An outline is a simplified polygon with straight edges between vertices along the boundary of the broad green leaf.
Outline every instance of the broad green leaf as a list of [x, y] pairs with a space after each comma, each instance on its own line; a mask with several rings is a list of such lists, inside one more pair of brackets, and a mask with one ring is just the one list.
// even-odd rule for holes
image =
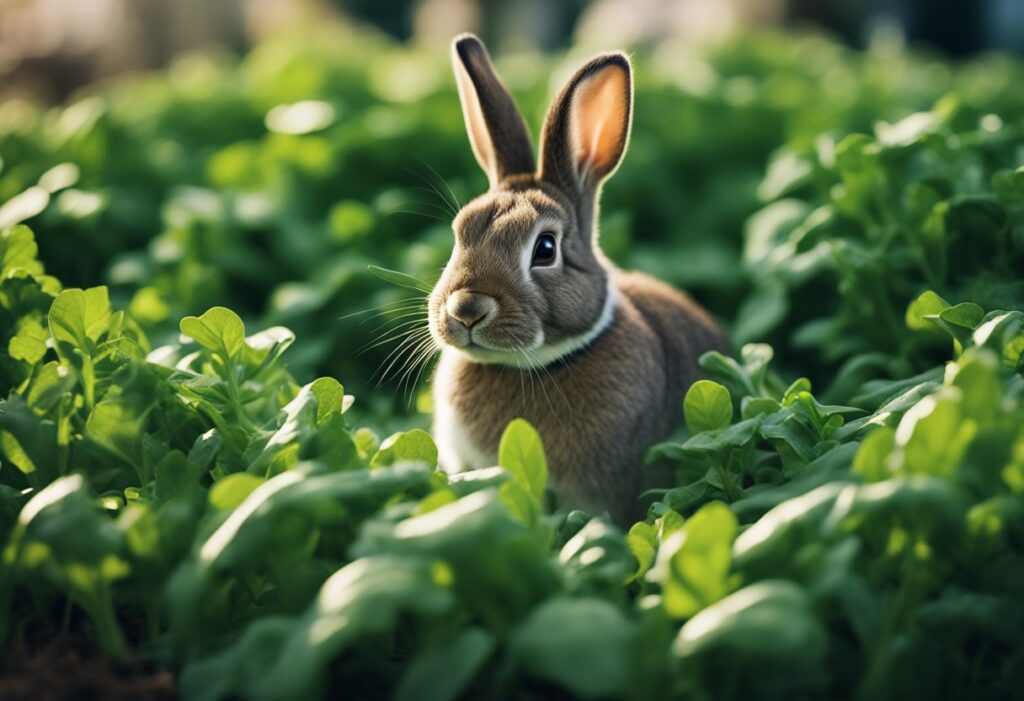
[[793, 582], [784, 580], [768, 580], [751, 584], [703, 610], [683, 625], [672, 646], [672, 652], [679, 660], [679, 674], [707, 692], [709, 698], [726, 698], [738, 680], [757, 691], [757, 698], [782, 700], [804, 696], [800, 691], [818, 688], [827, 676], [824, 666], [828, 637], [805, 590]]
[[85, 434], [92, 440], [113, 453], [144, 476], [143, 431], [145, 424], [145, 413], [140, 413], [133, 403], [122, 398], [104, 399], [95, 406], [86, 423]]
[[951, 305], [929, 289], [920, 295], [906, 308], [905, 320], [908, 327], [915, 330], [935, 330], [935, 325], [926, 317], [940, 314], [943, 310], [948, 309]]
[[353, 439], [357, 447], [361, 459], [368, 460], [378, 451], [381, 443], [379, 437], [370, 429], [365, 427], [361, 427], [352, 434]]
[[155, 478], [154, 483], [156, 497], [163, 502], [179, 498], [192, 499], [198, 491], [202, 474], [202, 468], [187, 458], [181, 451], [171, 450], [158, 463], [154, 471]]
[[34, 275], [42, 273], [42, 265], [37, 261], [38, 249], [34, 235], [27, 226], [20, 225], [9, 228], [0, 226], [0, 280], [7, 278], [16, 270], [24, 270]]
[[969, 302], [965, 302], [953, 306], [940, 311], [938, 316], [941, 320], [951, 324], [969, 329], [973, 331], [982, 320], [985, 315], [985, 313], [981, 306]]
[[688, 618], [723, 597], [730, 589], [729, 573], [733, 540], [737, 530], [737, 521], [730, 509], [721, 502], [711, 502], [700, 509], [667, 541], [663, 543], [655, 576], [661, 583], [664, 608], [670, 615], [677, 618]]
[[514, 478], [500, 484], [498, 490], [499, 498], [514, 518], [523, 523], [529, 525], [536, 523], [539, 513], [539, 504], [521, 481]]
[[72, 391], [77, 382], [75, 376], [66, 367], [55, 361], [50, 361], [39, 368], [25, 398], [30, 406], [36, 411], [44, 415], [51, 411], [64, 400], [70, 404], [73, 400]]
[[700, 357], [699, 364], [710, 376], [726, 385], [734, 396], [756, 396], [758, 393], [748, 373], [739, 364], [736, 360], [717, 351], [709, 351]]
[[548, 467], [540, 435], [525, 419], [514, 419], [506, 428], [499, 442], [498, 455], [498, 464], [512, 474], [514, 478], [524, 486], [532, 497], [538, 501], [542, 500], [548, 477]]
[[593, 518], [565, 543], [557, 556], [566, 578], [569, 591], [589, 591], [594, 589], [617, 588], [634, 573], [636, 564], [624, 535], [619, 529], [601, 518]]
[[421, 462], [433, 468], [437, 465], [437, 448], [429, 434], [419, 428], [395, 434], [384, 440], [381, 444], [379, 449], [370, 462], [371, 467], [381, 467], [407, 461]]
[[48, 315], [49, 327], [56, 343], [68, 343], [84, 352], [89, 352], [89, 341], [95, 343], [103, 333], [107, 330], [111, 314], [107, 287], [97, 287], [85, 290], [77, 289], [68, 289], [61, 292], [53, 302]]
[[963, 455], [976, 434], [978, 427], [974, 421], [963, 416], [962, 398], [949, 394], [927, 396], [907, 411], [896, 429], [895, 443], [903, 449], [900, 469], [909, 473], [949, 476], [959, 467]]
[[722, 385], [709, 380], [699, 380], [690, 387], [684, 399], [684, 413], [687, 425], [693, 433], [722, 429], [728, 426], [732, 420], [733, 410], [732, 400], [728, 390]]
[[[128, 653], [124, 638], [114, 613], [110, 582], [128, 574], [127, 566], [119, 557], [124, 536], [113, 521], [104, 514], [90, 496], [88, 485], [82, 475], [76, 474], [57, 479], [39, 492], [23, 507], [3, 558], [5, 567], [39, 568], [57, 587], [70, 593], [74, 602], [83, 608], [92, 621], [101, 647], [106, 654], [115, 659], [124, 659]], [[33, 551], [40, 557], [34, 562]]]
[[630, 550], [637, 562], [637, 569], [632, 578], [637, 579], [645, 576], [654, 563], [658, 545], [658, 530], [656, 525], [643, 522], [638, 522], [633, 525], [626, 536], [626, 540]]
[[199, 552], [200, 563], [220, 569], [249, 565], [262, 553], [265, 546], [280, 535], [275, 533], [275, 525], [305, 513], [312, 519], [324, 505], [367, 502], [378, 503], [424, 482], [430, 471], [423, 465], [399, 465], [383, 469], [335, 472], [319, 475], [306, 475], [315, 464], [305, 464], [276, 476], [254, 489], [222, 525], [206, 539]]
[[971, 349], [959, 358], [955, 366], [950, 368], [953, 372], [948, 382], [951, 386], [959, 389], [962, 394], [962, 408], [964, 416], [977, 422], [980, 428], [992, 427], [998, 416], [1003, 389], [999, 371], [999, 359], [994, 353], [986, 349]]
[[209, 504], [219, 510], [232, 510], [238, 507], [253, 491], [266, 482], [266, 479], [247, 473], [233, 473], [216, 482], [209, 491]]
[[890, 461], [895, 444], [895, 430], [887, 426], [881, 426], [873, 431], [862, 441], [853, 461], [853, 471], [869, 482], [878, 482], [892, 477], [892, 468]]
[[30, 365], [34, 365], [40, 361], [44, 356], [46, 352], [46, 344], [41, 340], [33, 337], [17, 335], [11, 338], [8, 344], [8, 353], [12, 358], [26, 362]]
[[509, 644], [509, 657], [529, 676], [558, 686], [579, 698], [621, 698], [626, 688], [629, 670], [629, 652], [633, 643], [633, 626], [618, 608], [603, 600], [594, 598], [571, 599], [558, 597], [539, 605], [513, 634]]
[[181, 333], [191, 338], [202, 347], [219, 354], [225, 360], [232, 360], [245, 344], [245, 331], [243, 322], [236, 313], [223, 307], [213, 307], [199, 317], [189, 316], [182, 319], [180, 323]]
[[701, 453], [714, 453], [725, 449], [745, 446], [752, 440], [763, 418], [759, 416], [750, 419], [746, 419], [723, 429], [698, 433], [686, 441], [682, 447], [685, 451]]
[[454, 701], [462, 696], [465, 690], [495, 649], [496, 641], [492, 635], [478, 627], [470, 627], [460, 633], [452, 640], [425, 648], [416, 658], [410, 661], [400, 679], [394, 695], [395, 701]]
[[314, 381], [311, 386], [311, 390], [317, 400], [317, 425], [321, 424], [331, 413], [343, 413], [344, 389], [339, 381], [333, 378], [323, 377]]
[[0, 453], [21, 472], [33, 475], [32, 484], [42, 487], [57, 478], [60, 463], [57, 426], [51, 421], [44, 421], [36, 414], [23, 398], [15, 394], [8, 399], [0, 401]]
[[332, 663], [364, 639], [392, 630], [403, 614], [440, 615], [452, 607], [453, 597], [444, 582], [439, 582], [431, 562], [423, 558], [377, 555], [356, 560], [336, 572], [324, 583], [316, 597], [301, 616], [266, 616], [247, 627], [241, 637], [218, 653], [199, 658], [186, 667], [181, 677], [182, 697], [201, 701], [211, 701], [230, 698], [246, 698], [255, 701], [286, 701], [297, 698], [315, 698], [321, 695]]

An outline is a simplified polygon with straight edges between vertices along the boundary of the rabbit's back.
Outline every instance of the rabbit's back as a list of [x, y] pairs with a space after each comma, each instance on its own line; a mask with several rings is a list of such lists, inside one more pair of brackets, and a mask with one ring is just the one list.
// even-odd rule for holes
[[698, 363], [701, 355], [711, 350], [727, 352], [729, 344], [725, 335], [707, 312], [687, 295], [667, 283], [644, 273], [632, 271], [615, 271], [614, 281], [621, 294], [635, 306], [661, 344], [665, 364], [664, 369], [666, 383], [663, 398], [666, 403], [664, 409], [673, 418], [677, 417], [685, 393], [691, 384], [702, 376]]

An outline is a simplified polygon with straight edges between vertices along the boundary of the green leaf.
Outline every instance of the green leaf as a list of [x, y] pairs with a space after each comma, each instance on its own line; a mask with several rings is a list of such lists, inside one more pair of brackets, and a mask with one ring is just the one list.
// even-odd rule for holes
[[453, 701], [461, 697], [475, 676], [493, 652], [496, 642], [491, 634], [477, 627], [471, 627], [462, 631], [452, 640], [425, 648], [419, 655], [408, 664], [399, 682], [394, 695], [395, 701]]
[[71, 289], [62, 291], [53, 302], [48, 315], [49, 328], [56, 344], [67, 343], [88, 354], [91, 340], [94, 344], [107, 329], [110, 321], [111, 313], [107, 287], [96, 287], [85, 290]]
[[633, 640], [633, 626], [616, 607], [606, 601], [594, 598], [573, 599], [557, 597], [539, 605], [513, 634], [509, 644], [509, 657], [531, 677], [554, 684], [581, 698], [621, 698], [628, 680], [630, 650]]
[[1000, 411], [999, 403], [1004, 390], [999, 371], [999, 359], [993, 352], [983, 349], [972, 349], [960, 357], [955, 366], [951, 368], [954, 372], [949, 380], [950, 386], [960, 389], [962, 393], [962, 408], [964, 416], [977, 422], [981, 428], [994, 426]]
[[219, 510], [232, 510], [238, 507], [256, 488], [265, 483], [266, 479], [247, 473], [233, 473], [216, 482], [210, 490], [208, 499], [211, 506]]
[[655, 525], [644, 522], [638, 522], [631, 527], [626, 537], [627, 544], [637, 563], [637, 569], [632, 578], [637, 579], [644, 577], [654, 564], [658, 546], [658, 530]]
[[568, 540], [559, 552], [558, 560], [563, 570], [570, 591], [604, 590], [617, 588], [634, 573], [635, 563], [626, 539], [620, 530], [601, 518], [592, 518]]
[[499, 465], [509, 472], [527, 491], [535, 500], [542, 500], [548, 477], [548, 467], [540, 435], [525, 419], [514, 419], [506, 428], [499, 442], [498, 455]]
[[692, 385], [686, 394], [684, 400], [684, 414], [687, 425], [693, 433], [723, 429], [731, 423], [733, 412], [732, 398], [728, 390], [722, 385], [709, 380], [699, 380]]
[[735, 516], [725, 504], [716, 501], [705, 505], [683, 524], [683, 528], [662, 545], [656, 576], [662, 583], [663, 604], [668, 614], [677, 618], [688, 618], [723, 597], [730, 590], [729, 573], [732, 545], [738, 526]]
[[938, 316], [941, 320], [954, 325], [969, 329], [973, 331], [981, 322], [985, 315], [983, 308], [977, 304], [966, 302], [944, 309], [939, 312]]
[[42, 265], [37, 261], [38, 249], [33, 232], [26, 226], [20, 225], [9, 228], [0, 227], [0, 280], [8, 278], [15, 270], [24, 270], [34, 275], [42, 274]]
[[8, 353], [13, 358], [34, 365], [40, 361], [44, 356], [46, 352], [46, 344], [41, 340], [33, 337], [17, 335], [11, 338], [8, 344]]
[[140, 414], [136, 406], [130, 401], [122, 397], [103, 400], [95, 406], [86, 423], [85, 432], [88, 437], [111, 452], [140, 473], [140, 477], [145, 478], [145, 458], [143, 452], [143, 429], [145, 425], [145, 414]]
[[223, 307], [213, 307], [199, 317], [189, 316], [182, 319], [179, 326], [181, 333], [191, 338], [202, 347], [218, 354], [225, 360], [233, 360], [245, 343], [245, 331], [243, 322], [235, 312]]
[[19, 395], [12, 395], [8, 400], [0, 400], [0, 455], [24, 473], [34, 475], [33, 485], [44, 486], [57, 477], [60, 463], [57, 427], [52, 421], [43, 421]]
[[741, 679], [757, 690], [757, 698], [782, 699], [802, 697], [801, 689], [813, 688], [826, 678], [824, 662], [828, 639], [825, 630], [814, 613], [810, 600], [802, 588], [791, 581], [768, 580], [751, 584], [703, 610], [683, 625], [672, 646], [672, 651], [679, 659], [679, 672], [694, 685], [705, 690], [708, 698], [736, 698], [728, 692]]
[[905, 316], [905, 320], [908, 327], [915, 330], [936, 330], [933, 322], [928, 319], [929, 316], [938, 315], [944, 310], [950, 308], [951, 305], [932, 291], [928, 290], [919, 295], [908, 307]]
[[684, 451], [699, 453], [711, 453], [718, 452], [724, 449], [747, 446], [754, 437], [762, 421], [762, 417], [758, 416], [753, 418], [744, 420], [723, 429], [698, 433], [686, 441], [682, 446]]
[[337, 571], [324, 583], [316, 597], [301, 616], [266, 616], [247, 627], [239, 639], [219, 653], [199, 658], [185, 668], [181, 678], [181, 697], [203, 701], [231, 698], [245, 698], [257, 701], [285, 701], [289, 699], [319, 697], [332, 662], [361, 641], [393, 629], [402, 614], [440, 615], [452, 607], [452, 594], [436, 576], [436, 569], [424, 558], [379, 555], [356, 560]]
[[179, 498], [192, 499], [198, 492], [201, 478], [203, 473], [201, 467], [190, 460], [180, 451], [172, 450], [156, 465], [154, 483], [156, 497], [161, 501], [168, 501]]
[[334, 413], [343, 413], [344, 387], [335, 378], [325, 377], [316, 380], [312, 383], [310, 388], [317, 401], [317, 426], [321, 425], [328, 416]]
[[76, 377], [65, 367], [54, 360], [45, 364], [39, 368], [25, 398], [30, 406], [42, 415], [46, 415], [63, 401], [72, 402], [72, 391], [76, 384]]
[[895, 430], [887, 426], [881, 426], [867, 435], [860, 445], [853, 461], [853, 471], [869, 482], [878, 482], [892, 477], [893, 472], [889, 461], [895, 445]]
[[371, 467], [379, 467], [391, 465], [406, 461], [416, 461], [424, 463], [432, 468], [436, 467], [438, 454], [437, 448], [431, 436], [421, 429], [414, 429], [409, 431], [397, 433], [384, 440], [376, 454], [370, 462]]
[[926, 474], [940, 476], [950, 476], [960, 466], [962, 457], [977, 433], [977, 423], [963, 417], [963, 407], [959, 398], [949, 394], [927, 396], [908, 410], [898, 425], [895, 436], [896, 445], [903, 448], [903, 458], [900, 465], [900, 470], [913, 474]]
[[540, 506], [536, 498], [534, 498], [525, 485], [514, 478], [501, 483], [498, 489], [499, 498], [512, 516], [522, 523], [529, 525], [535, 524], [539, 515]]
[[700, 367], [706, 371], [708, 375], [720, 381], [728, 387], [734, 396], [756, 396], [758, 393], [748, 373], [741, 367], [737, 361], [716, 351], [709, 351], [701, 356], [699, 360]]

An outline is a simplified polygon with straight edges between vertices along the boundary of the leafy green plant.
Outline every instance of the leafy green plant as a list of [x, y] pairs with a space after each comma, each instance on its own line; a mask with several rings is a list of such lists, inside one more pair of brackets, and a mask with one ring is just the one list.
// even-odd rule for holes
[[[380, 304], [387, 318], [419, 324], [423, 294], [451, 244], [445, 225], [419, 230], [390, 213], [407, 207], [412, 185], [393, 176], [417, 152], [452, 185], [428, 175], [442, 208], [478, 186], [442, 58], [364, 38], [276, 40], [237, 63], [192, 57], [165, 74], [122, 82], [46, 115], [28, 106], [0, 105], [0, 557], [0, 649], [25, 656], [70, 632], [129, 672], [143, 666], [173, 671], [184, 698], [381, 698], [1012, 699], [1024, 678], [1024, 349], [1022, 199], [1021, 65], [996, 56], [953, 68], [918, 55], [856, 54], [814, 36], [763, 36], [694, 53], [669, 44], [641, 53], [635, 147], [607, 197], [602, 235], [612, 255], [691, 286], [720, 311], [737, 307], [738, 353], [704, 355], [705, 377], [680, 398], [679, 434], [650, 452], [676, 479], [625, 533], [599, 514], [553, 509], [544, 444], [522, 419], [506, 427], [494, 467], [452, 475], [439, 471], [433, 439], [385, 395], [364, 393], [379, 357], [357, 358], [355, 348], [382, 340], [358, 318]], [[532, 114], [543, 102], [548, 58], [517, 57], [506, 74]], [[414, 69], [421, 80], [395, 87], [393, 72]]]

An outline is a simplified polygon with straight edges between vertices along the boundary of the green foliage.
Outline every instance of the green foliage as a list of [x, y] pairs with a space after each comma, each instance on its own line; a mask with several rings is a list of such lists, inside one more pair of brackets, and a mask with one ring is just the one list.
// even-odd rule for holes
[[[814, 36], [759, 36], [693, 53], [672, 45], [638, 53], [637, 118], [630, 157], [606, 191], [601, 241], [613, 257], [687, 285], [731, 323], [740, 352], [701, 357], [706, 376], [681, 399], [680, 434], [650, 452], [676, 479], [626, 532], [600, 515], [551, 509], [549, 466], [538, 431], [521, 419], [505, 428], [494, 467], [450, 476], [438, 470], [435, 441], [383, 394], [365, 393], [378, 357], [354, 352], [375, 334], [350, 316], [395, 301], [394, 320], [416, 312], [451, 243], [445, 226], [421, 229], [390, 214], [411, 204], [402, 169], [418, 154], [451, 183], [434, 182], [442, 201], [480, 190], [444, 58], [352, 36], [338, 42], [314, 36], [265, 44], [237, 64], [195, 57], [160, 75], [123, 82], [46, 115], [26, 106], [0, 105], [0, 556], [0, 649], [34, 644], [69, 628], [117, 661], [144, 661], [176, 672], [184, 698], [423, 698], [805, 699], [1011, 698], [1024, 681], [1024, 310], [1024, 169], [1020, 64], [998, 56], [955, 67], [912, 55], [855, 54]], [[540, 116], [552, 60], [523, 56], [503, 67], [533, 122]], [[397, 84], [396, 72], [411, 70], [420, 78]]]

